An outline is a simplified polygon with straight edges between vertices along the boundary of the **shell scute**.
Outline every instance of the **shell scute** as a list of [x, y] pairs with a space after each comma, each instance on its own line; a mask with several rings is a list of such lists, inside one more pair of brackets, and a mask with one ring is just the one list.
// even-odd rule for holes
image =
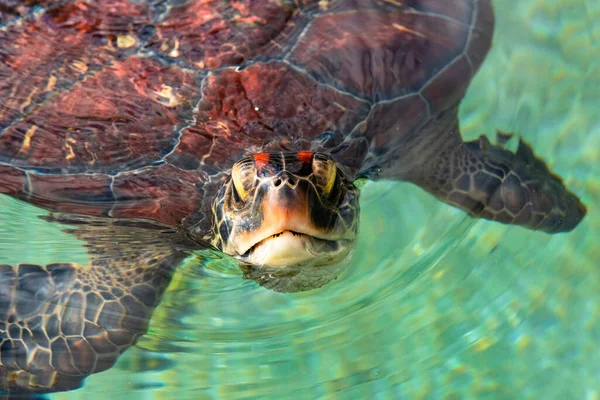
[[112, 187], [116, 202], [110, 212], [110, 216], [117, 217], [145, 218], [161, 222], [170, 225], [176, 225], [186, 217], [202, 207], [203, 192], [195, 185], [199, 182], [208, 180], [205, 174], [183, 171], [167, 163], [153, 168], [148, 168], [121, 174], [115, 177]]
[[[58, 91], [69, 90], [74, 84], [113, 61], [118, 57], [124, 57], [126, 52], [115, 45], [120, 34], [135, 36], [141, 33], [143, 27], [151, 23], [150, 9], [146, 6], [125, 1], [117, 0], [107, 7], [101, 4], [81, 1], [70, 2], [58, 1], [26, 2], [48, 7], [35, 14], [23, 11], [28, 18], [20, 18], [20, 23], [8, 24], [5, 29], [0, 29], [0, 79], [0, 98], [5, 99], [0, 108], [0, 127], [5, 127], [29, 112]], [[132, 54], [138, 49], [132, 46], [126, 53]], [[32, 6], [22, 5], [18, 7], [33, 10]]]
[[28, 115], [6, 128], [0, 138], [0, 160], [19, 167], [42, 168], [48, 173], [103, 172], [109, 174], [142, 167], [157, 161], [171, 151], [177, 141], [177, 128], [185, 121], [199, 93], [197, 75], [174, 66], [162, 66], [154, 60], [134, 57], [114, 63], [66, 91], [58, 93]]
[[156, 27], [156, 34], [149, 42], [149, 48], [167, 59], [182, 60], [197, 68], [210, 70], [226, 66], [237, 65], [257, 57], [278, 57], [290, 48], [308, 20], [306, 16], [300, 13], [291, 2], [275, 2], [267, 0], [223, 2], [189, 1], [181, 5], [170, 8], [163, 19]]
[[183, 131], [180, 144], [167, 160], [184, 169], [186, 160], [195, 158], [202, 161], [189, 166], [208, 172], [210, 168], [227, 169], [246, 152], [273, 151], [310, 149], [314, 140], [326, 131], [348, 132], [369, 114], [369, 104], [328, 86], [320, 84], [305, 74], [281, 62], [256, 63], [239, 71], [228, 69], [213, 73], [206, 78], [196, 117], [196, 123]]
[[115, 199], [110, 189], [111, 177], [104, 174], [66, 175], [51, 175], [30, 173], [30, 185], [28, 193], [28, 200], [32, 203], [42, 207], [50, 208], [57, 211], [98, 216], [106, 216], [111, 208]]
[[462, 52], [468, 35], [469, 26], [440, 16], [402, 11], [383, 13], [379, 11], [361, 11], [317, 16], [305, 33], [303, 38], [294, 48], [290, 55], [290, 61], [303, 67], [321, 82], [331, 83], [336, 87], [372, 101], [384, 100], [416, 92], [443, 67]]

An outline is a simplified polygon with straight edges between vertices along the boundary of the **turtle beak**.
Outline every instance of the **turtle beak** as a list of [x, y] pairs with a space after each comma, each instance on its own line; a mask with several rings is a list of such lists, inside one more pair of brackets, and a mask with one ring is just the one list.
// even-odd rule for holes
[[274, 267], [281, 267], [302, 264], [325, 258], [332, 260], [346, 255], [348, 247], [341, 246], [341, 242], [322, 239], [293, 231], [286, 230], [282, 232], [268, 237], [260, 241], [251, 248], [242, 259], [249, 263], [259, 265], [266, 265]]
[[[341, 245], [347, 238], [337, 236], [320, 221], [315, 221], [313, 210], [316, 194], [315, 187], [308, 182], [284, 171], [268, 180], [258, 192], [262, 192], [262, 201], [258, 200], [256, 214], [262, 214], [262, 220], [259, 228], [242, 234], [238, 236], [235, 245], [237, 254], [241, 255], [243, 260], [255, 264], [277, 266], [300, 264], [327, 255], [328, 257], [339, 252], [345, 247]], [[329, 218], [325, 225], [331, 222]]]

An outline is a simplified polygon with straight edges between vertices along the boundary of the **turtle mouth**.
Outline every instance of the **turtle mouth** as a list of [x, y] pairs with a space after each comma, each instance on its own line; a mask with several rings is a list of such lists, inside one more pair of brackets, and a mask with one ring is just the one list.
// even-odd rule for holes
[[346, 240], [334, 240], [321, 238], [302, 232], [291, 230], [283, 230], [260, 239], [253, 244], [239, 257], [244, 261], [254, 264], [267, 265], [275, 267], [294, 265], [321, 258], [331, 258], [331, 256], [336, 255], [345, 247], [343, 245]]
[[309, 235], [299, 232], [291, 230], [285, 230], [278, 233], [276, 233], [265, 238], [260, 240], [250, 247], [242, 256], [243, 257], [248, 257], [252, 253], [260, 246], [270, 239], [274, 239], [279, 237], [285, 234], [290, 234], [293, 236], [302, 238], [303, 237], [309, 236]]

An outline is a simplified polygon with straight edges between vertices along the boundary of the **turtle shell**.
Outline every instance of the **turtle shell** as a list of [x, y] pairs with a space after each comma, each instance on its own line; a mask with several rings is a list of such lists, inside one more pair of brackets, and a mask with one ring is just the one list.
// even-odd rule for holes
[[0, 10], [0, 191], [52, 210], [100, 216], [149, 218], [174, 226], [193, 214], [196, 222], [208, 215], [212, 199], [234, 162], [249, 152], [292, 150], [325, 150], [354, 176], [362, 173], [394, 145], [394, 138], [416, 133], [423, 124], [458, 103], [489, 49], [493, 27], [493, 16], [489, 0], [427, 0], [231, 1], [185, 1], [145, 2], [121, 0], [104, 2], [50, 1], [10, 2]]

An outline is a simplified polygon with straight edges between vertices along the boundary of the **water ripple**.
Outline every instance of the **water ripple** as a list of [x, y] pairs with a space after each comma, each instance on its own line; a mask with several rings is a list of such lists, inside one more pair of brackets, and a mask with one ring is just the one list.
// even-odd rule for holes
[[[366, 398], [511, 398], [554, 399], [598, 397], [600, 351], [596, 343], [600, 333], [600, 273], [598, 269], [600, 217], [594, 205], [600, 204], [600, 120], [597, 112], [600, 87], [595, 39], [600, 8], [590, 8], [590, 3], [534, 1], [508, 1], [497, 7], [498, 27], [493, 51], [472, 85], [461, 109], [461, 125], [467, 139], [500, 129], [519, 132], [589, 206], [588, 218], [572, 233], [553, 236], [482, 221], [474, 221], [409, 184], [369, 184], [364, 187], [359, 244], [353, 261], [337, 280], [316, 291], [293, 294], [273, 293], [245, 279], [232, 261], [203, 251], [181, 266], [154, 315], [149, 332], [113, 369], [89, 378], [83, 391], [59, 394], [55, 398], [104, 397], [117, 392], [122, 399], [150, 395], [157, 398]], [[34, 216], [43, 212], [0, 196], [0, 263], [66, 261], [86, 262], [82, 244]], [[138, 109], [126, 108], [133, 115]]]

